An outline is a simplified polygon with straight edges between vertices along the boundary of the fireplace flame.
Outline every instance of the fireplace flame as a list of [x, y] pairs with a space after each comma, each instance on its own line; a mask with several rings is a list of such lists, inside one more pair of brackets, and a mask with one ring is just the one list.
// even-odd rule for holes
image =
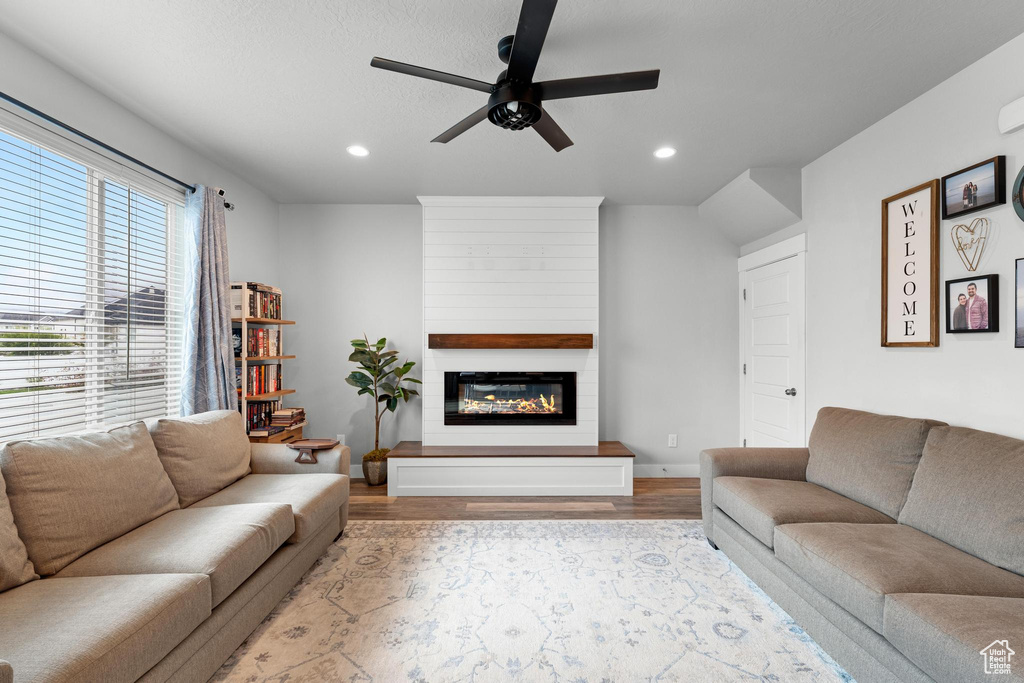
[[555, 398], [552, 394], [549, 399], [540, 393], [539, 399], [533, 398], [527, 399], [521, 398], [505, 400], [498, 399], [493, 395], [484, 396], [482, 400], [468, 398], [464, 400], [464, 404], [460, 412], [465, 413], [556, 413], [560, 412], [555, 403]]

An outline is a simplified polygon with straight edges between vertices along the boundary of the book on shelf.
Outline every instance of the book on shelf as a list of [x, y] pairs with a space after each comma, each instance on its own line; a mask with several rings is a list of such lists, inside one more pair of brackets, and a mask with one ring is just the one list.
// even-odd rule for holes
[[[271, 424], [271, 417], [280, 405], [280, 400], [275, 400], [247, 402], [244, 417], [246, 429], [250, 436], [267, 436], [284, 430]], [[271, 433], [264, 433], [272, 429]]]
[[257, 318], [282, 319], [282, 291], [278, 288], [255, 282], [232, 282], [231, 287], [231, 309], [233, 318]]
[[274, 392], [282, 390], [283, 386], [281, 366], [276, 364], [269, 365], [252, 365], [247, 367], [243, 378], [243, 371], [242, 367], [236, 367], [236, 388], [240, 393], [243, 389], [246, 397]]

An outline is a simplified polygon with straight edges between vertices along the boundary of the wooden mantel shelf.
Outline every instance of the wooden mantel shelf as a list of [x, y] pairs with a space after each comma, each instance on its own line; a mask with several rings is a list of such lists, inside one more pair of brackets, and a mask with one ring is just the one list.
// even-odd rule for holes
[[428, 348], [433, 349], [593, 349], [593, 334], [428, 334]]
[[602, 441], [596, 446], [425, 446], [419, 441], [402, 441], [388, 454], [388, 458], [479, 458], [502, 457], [544, 457], [631, 458], [636, 456], [619, 441]]

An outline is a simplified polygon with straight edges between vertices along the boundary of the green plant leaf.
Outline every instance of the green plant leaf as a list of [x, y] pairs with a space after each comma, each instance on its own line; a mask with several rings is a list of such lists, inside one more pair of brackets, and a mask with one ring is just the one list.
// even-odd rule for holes
[[392, 396], [395, 392], [395, 387], [392, 383], [388, 382], [379, 383], [378, 388], [382, 393], [386, 393]]
[[370, 387], [363, 387], [357, 392], [357, 396], [358, 395], [368, 394], [373, 395], [373, 389]]
[[375, 361], [371, 353], [367, 350], [357, 349], [352, 352], [349, 357], [349, 361], [353, 362], [362, 363], [375, 364]]
[[405, 381], [411, 382], [412, 383], [421, 384], [423, 383], [419, 380], [414, 378], [405, 378]]
[[379, 351], [383, 349], [386, 346], [387, 340], [386, 338], [382, 337], [373, 346]]
[[361, 349], [367, 349], [367, 343], [362, 339], [353, 339], [350, 343], [354, 348]]
[[365, 387], [372, 384], [372, 379], [363, 373], [356, 371], [354, 371], [344, 380], [349, 384], [356, 387]]
[[393, 397], [388, 400], [387, 405], [387, 409], [392, 412], [394, 412], [398, 405], [398, 399]]

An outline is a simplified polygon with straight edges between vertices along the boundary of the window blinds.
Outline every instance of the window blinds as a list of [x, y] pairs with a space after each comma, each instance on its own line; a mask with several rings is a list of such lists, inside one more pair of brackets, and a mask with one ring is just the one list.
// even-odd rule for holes
[[74, 431], [141, 418], [179, 414], [183, 319], [184, 195], [128, 171], [119, 164], [42, 130], [0, 115], [0, 161], [0, 440]]

